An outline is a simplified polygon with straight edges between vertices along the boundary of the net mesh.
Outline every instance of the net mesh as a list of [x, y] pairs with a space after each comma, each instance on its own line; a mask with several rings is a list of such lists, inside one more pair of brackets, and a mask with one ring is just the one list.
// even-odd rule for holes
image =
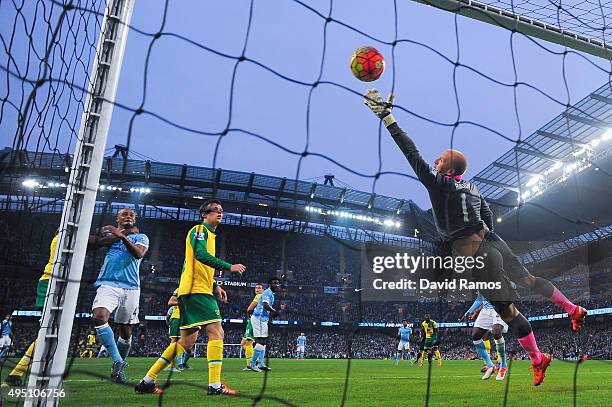
[[[128, 49], [122, 84], [115, 106], [112, 140], [124, 145], [103, 165], [110, 188], [100, 194], [94, 222], [98, 227], [114, 223], [114, 216], [127, 200], [141, 218], [147, 218], [147, 204], [172, 219], [184, 219], [146, 198], [147, 181], [134, 176], [146, 173], [145, 162], [133, 164], [134, 144], [147, 145], [151, 123], [176, 137], [179, 147], [187, 150], [189, 143], [181, 144], [180, 136], [209, 144], [207, 160], [213, 170], [236, 154], [237, 140], [249, 147], [266, 146], [268, 152], [283, 153], [295, 159], [294, 182], [284, 188], [298, 195], [298, 181], [312, 162], [335, 168], [357, 179], [367, 180], [373, 194], [388, 177], [397, 177], [411, 187], [417, 185], [415, 176], [384, 166], [384, 126], [379, 125], [367, 165], [356, 165], [344, 155], [332, 156], [319, 138], [321, 117], [337, 113], [336, 119], [350, 119], [337, 112], [346, 104], [360, 106], [364, 89], [328, 70], [328, 63], [343, 53], [340, 42], [369, 43], [380, 48], [387, 57], [387, 71], [381, 84], [390, 92], [407, 92], [404, 73], [414, 47], [426, 68], [411, 74], [411, 82], [429, 69], [427, 61], [442, 67], [433, 84], [448, 87], [456, 108], [443, 116], [400, 99], [394, 109], [399, 120], [423, 121], [425, 128], [446, 134], [449, 146], [459, 145], [469, 129], [482, 141], [487, 137], [546, 153], [526, 141], [520, 95], [525, 89], [536, 93], [557, 109], [569, 109], [581, 94], [574, 95], [573, 78], [565, 70], [577, 64], [603, 81], [611, 74], [609, 61], [596, 61], [577, 52], [559, 47], [532, 45], [541, 59], [552, 62], [561, 72], [562, 86], [520, 74], [522, 61], [515, 51], [518, 43], [532, 41], [521, 33], [504, 31], [502, 35], [509, 47], [509, 72], [492, 73], [462, 47], [469, 41], [462, 36], [466, 20], [452, 15], [449, 33], [455, 40], [453, 46], [432, 44], [433, 36], [412, 31], [401, 23], [409, 12], [421, 13], [420, 5], [406, 6], [393, 1], [375, 7], [383, 11], [384, 29], [376, 30], [351, 17], [344, 18], [346, 6], [332, 1], [314, 5], [296, 0], [284, 5], [318, 28], [302, 41], [297, 64], [290, 51], [252, 45], [256, 39], [272, 43], [275, 34], [260, 31], [267, 22], [279, 22], [278, 14], [254, 1], [240, 7], [241, 29], [234, 31], [230, 47], [216, 38], [187, 34], [169, 23], [174, 12], [186, 19], [192, 6], [167, 1], [154, 4], [130, 25], [130, 35], [136, 37]], [[31, 251], [45, 255], [57, 225], [71, 159], [83, 109], [104, 8], [103, 1], [47, 1], [30, 2], [1, 2], [0, 6], [2, 51], [0, 67], [4, 75], [0, 119], [0, 132], [13, 138], [10, 148], [4, 150], [1, 172], [3, 211], [12, 215], [3, 219], [1, 264], [7, 275], [30, 274], [41, 259], [32, 259]], [[490, 4], [607, 42], [607, 3], [586, 1], [572, 3], [529, 2], [494, 2]], [[474, 114], [464, 103], [468, 76], [475, 82], [507, 90], [509, 111], [516, 119], [514, 131], [503, 131], [485, 115]], [[356, 294], [346, 302], [357, 306], [348, 327], [342, 331], [342, 355], [347, 358], [345, 383], [338, 404], [345, 405], [350, 398], [350, 379], [355, 345], [362, 341], [363, 328], [357, 325], [371, 306], [360, 298], [358, 283], [354, 281]], [[214, 66], [211, 88], [203, 89], [180, 80], [189, 64], [176, 68], [162, 62], [181, 54], [193, 56], [204, 67]], [[76, 318], [67, 373], [107, 379], [75, 362], [83, 346], [83, 334], [92, 327], [86, 317]], [[158, 96], [177, 89], [181, 99], [204, 108], [209, 117], [204, 124], [190, 116], [166, 111]], [[87, 310], [95, 293], [91, 288], [103, 260], [104, 253], [89, 255], [76, 310]], [[32, 282], [2, 277], [7, 284], [2, 301], [3, 309], [14, 309], [13, 289]], [[258, 396], [248, 397], [254, 404], [267, 399], [295, 406], [293, 400], [271, 396], [267, 373]], [[325, 316], [288, 306], [287, 316], [324, 322]], [[330, 232], [331, 225], [327, 225], [326, 236], [350, 253], [361, 249]], [[562, 221], [591, 225], [591, 221], [580, 216], [568, 217], [551, 210]], [[273, 135], [274, 131], [296, 129], [300, 142]], [[424, 399], [426, 406], [432, 398], [432, 367], [430, 363]], [[432, 302], [426, 307], [439, 315], [447, 312], [448, 303]], [[144, 309], [155, 295], [167, 296], [166, 288], [151, 289], [143, 304]], [[581, 360], [575, 362], [572, 402], [578, 398], [577, 379]], [[1, 373], [4, 377], [15, 365], [14, 359], [3, 358]], [[245, 113], [254, 104], [268, 105], [254, 118]], [[600, 119], [578, 105], [572, 109], [594, 120]], [[258, 123], [277, 120], [279, 127], [271, 131]], [[243, 305], [230, 300], [226, 311], [239, 311]], [[31, 173], [42, 175], [26, 186], [22, 180]], [[280, 117], [278, 104], [296, 104]], [[509, 380], [505, 385], [504, 405], [509, 405]], [[519, 158], [512, 164], [521, 175]], [[189, 383], [192, 388], [207, 388], [199, 383]], [[59, 175], [51, 169], [63, 168], [65, 175]], [[567, 117], [566, 125], [571, 138], [571, 121]], [[137, 333], [146, 338], [146, 326]], [[163, 387], [172, 385], [172, 373]], [[260, 81], [274, 84], [254, 87]], [[200, 95], [208, 93], [216, 96], [210, 99]], [[523, 186], [518, 176], [519, 196]], [[389, 339], [388, 331], [378, 339]], [[215, 195], [212, 188], [203, 195]], [[573, 144], [571, 154], [580, 150]], [[593, 225], [594, 231], [606, 225]]]
[[518, 1], [514, 2], [500, 1], [492, 1], [482, 2], [499, 8], [510, 11], [519, 15], [541, 21], [564, 30], [566, 30], [610, 44], [610, 23], [609, 19], [610, 11], [610, 2], [589, 0], [581, 1], [570, 1], [556, 2], [545, 0], [533, 1]]

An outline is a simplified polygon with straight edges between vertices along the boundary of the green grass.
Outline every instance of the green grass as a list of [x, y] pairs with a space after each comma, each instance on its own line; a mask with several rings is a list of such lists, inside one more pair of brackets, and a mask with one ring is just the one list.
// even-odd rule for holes
[[[303, 361], [272, 359], [269, 364], [274, 370], [268, 375], [266, 388], [260, 406], [282, 405], [283, 400], [298, 406], [340, 406], [343, 394], [348, 360], [307, 360]], [[428, 369], [410, 365], [407, 361], [396, 367], [394, 361], [372, 360], [352, 360], [346, 395], [347, 406], [425, 406]], [[67, 397], [61, 406], [95, 407], [156, 406], [159, 396], [134, 394], [133, 386], [144, 374], [154, 359], [130, 358], [127, 371], [130, 383], [124, 387], [98, 377], [107, 377], [110, 367], [110, 360], [76, 360], [66, 383]], [[223, 379], [239, 392], [239, 397], [209, 397], [205, 395], [207, 372], [205, 359], [190, 359], [193, 370], [172, 374], [172, 383], [163, 396], [163, 404], [169, 406], [206, 405], [225, 406], [249, 406], [262, 388], [265, 375], [252, 372], [242, 372], [243, 362], [236, 359], [224, 360]], [[506, 382], [480, 381], [481, 362], [475, 361], [445, 361], [444, 367], [432, 366], [429, 406], [502, 406]], [[575, 364], [561, 361], [554, 361], [542, 386], [536, 388], [531, 385], [532, 377], [526, 361], [512, 363], [507, 406], [571, 406], [573, 402], [573, 381]], [[589, 361], [579, 366], [577, 386], [577, 406], [612, 406], [612, 362]], [[160, 378], [163, 384], [169, 376], [165, 371]]]

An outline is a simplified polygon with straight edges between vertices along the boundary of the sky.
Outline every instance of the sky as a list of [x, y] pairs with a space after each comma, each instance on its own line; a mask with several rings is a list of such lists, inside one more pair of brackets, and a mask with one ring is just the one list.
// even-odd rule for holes
[[[246, 130], [301, 154], [305, 149], [334, 160], [312, 155], [302, 158], [244, 132], [232, 131], [222, 138], [215, 156], [218, 137], [192, 133], [167, 124], [150, 115], [138, 115], [132, 122], [131, 149], [159, 161], [227, 169], [309, 180], [330, 173], [353, 188], [414, 201], [423, 208], [430, 208], [426, 190], [410, 177], [413, 173], [385, 129], [381, 134], [379, 122], [363, 104], [361, 94], [373, 86], [386, 95], [394, 86], [396, 107], [394, 114], [400, 126], [412, 136], [427, 161], [432, 162], [441, 151], [452, 146], [466, 153], [469, 161], [468, 179], [514, 145], [494, 132], [512, 139], [525, 138], [561, 112], [565, 103], [575, 103], [608, 80], [609, 62], [571, 53], [564, 58], [549, 51], [563, 51], [561, 47], [529, 39], [519, 34], [511, 36], [509, 31], [409, 1], [397, 1], [397, 47], [382, 44], [344, 25], [350, 26], [377, 39], [391, 42], [395, 39], [394, 1], [334, 0], [329, 24], [314, 12], [294, 0], [272, 1], [254, 0], [251, 26], [245, 52], [248, 61], [239, 62], [232, 94], [230, 88], [235, 62], [168, 34], [154, 41], [146, 71], [146, 95], [143, 108], [182, 126], [206, 132], [222, 132], [226, 127]], [[245, 46], [250, 1], [234, 0], [220, 2], [170, 1], [163, 32], [177, 34], [220, 53], [238, 57]], [[151, 37], [130, 31], [116, 101], [136, 109], [143, 101], [145, 61]], [[370, 83], [360, 82], [350, 74], [349, 59], [355, 48], [366, 45], [375, 46], [386, 58], [386, 71], [380, 80]], [[161, 28], [164, 2], [159, 0], [136, 1], [132, 26], [151, 34]], [[133, 113], [115, 107], [107, 145], [125, 144]], [[321, 84], [314, 89], [282, 79], [260, 65], [298, 81], [312, 83], [318, 78], [324, 49], [324, 62], [320, 80], [341, 85]], [[330, 12], [330, 1], [307, 1], [308, 6], [326, 17]], [[536, 88], [505, 86], [494, 81], [506, 84], [525, 82]], [[372, 175], [380, 171], [403, 174], [382, 175], [375, 183]], [[476, 122], [453, 127], [456, 121]], [[456, 60], [472, 69], [454, 66]]]

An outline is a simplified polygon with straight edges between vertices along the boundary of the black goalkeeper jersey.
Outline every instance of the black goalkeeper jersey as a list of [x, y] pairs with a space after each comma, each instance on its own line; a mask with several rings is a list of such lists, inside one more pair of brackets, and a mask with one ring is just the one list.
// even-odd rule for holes
[[410, 138], [397, 124], [393, 123], [387, 127], [396, 143], [404, 154], [420, 182], [427, 188], [432, 206], [436, 227], [443, 240], [451, 242], [468, 236], [478, 232], [486, 226], [493, 231], [492, 213], [488, 205], [476, 187], [469, 182], [433, 172], [431, 168], [422, 157], [414, 143]]

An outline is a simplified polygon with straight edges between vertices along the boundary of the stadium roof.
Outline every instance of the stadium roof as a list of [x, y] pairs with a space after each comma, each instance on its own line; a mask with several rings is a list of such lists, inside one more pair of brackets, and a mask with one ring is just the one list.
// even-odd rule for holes
[[612, 224], [612, 214], [602, 196], [606, 196], [612, 188], [612, 179], [609, 175], [612, 170], [612, 87], [607, 83], [566, 110], [494, 161], [472, 179], [489, 202], [493, 204], [497, 215], [503, 216], [503, 221], [499, 226], [508, 239], [523, 240], [543, 240], [558, 241], [589, 232]]
[[[472, 179], [486, 198], [491, 201], [515, 206], [518, 200], [518, 194], [532, 189], [533, 183], [532, 178], [546, 176], [549, 182], [562, 175], [565, 165], [576, 162], [578, 156], [591, 154], [595, 148], [593, 144], [612, 129], [612, 87], [607, 83], [555, 118], [494, 161]], [[548, 173], [554, 166], [558, 168]], [[602, 147], [610, 146], [602, 143]], [[605, 135], [606, 141], [610, 139]]]
[[[114, 195], [113, 200], [120, 201], [129, 195], [138, 196], [139, 202], [161, 206], [197, 208], [204, 199], [214, 197], [223, 201], [226, 208], [235, 212], [255, 215], [310, 219], [320, 222], [350, 225], [354, 228], [360, 222], [371, 227], [386, 226], [382, 224], [372, 225], [373, 220], [393, 220], [399, 222], [402, 228], [396, 228], [391, 232], [412, 236], [416, 227], [422, 233], [421, 237], [427, 240], [436, 238], [430, 213], [422, 210], [411, 200], [395, 198], [352, 189], [260, 174], [141, 160], [106, 157], [103, 166], [98, 196], [107, 199]], [[34, 185], [40, 185], [40, 196], [62, 197], [57, 188], [47, 188], [47, 183], [68, 182], [67, 170], [70, 166], [71, 156], [54, 153], [37, 153], [23, 150], [17, 153], [7, 148], [0, 152], [0, 164], [4, 175], [0, 184], [0, 193], [5, 194], [23, 188], [21, 184], [25, 178], [34, 179]], [[355, 215], [362, 215], [356, 220]]]

